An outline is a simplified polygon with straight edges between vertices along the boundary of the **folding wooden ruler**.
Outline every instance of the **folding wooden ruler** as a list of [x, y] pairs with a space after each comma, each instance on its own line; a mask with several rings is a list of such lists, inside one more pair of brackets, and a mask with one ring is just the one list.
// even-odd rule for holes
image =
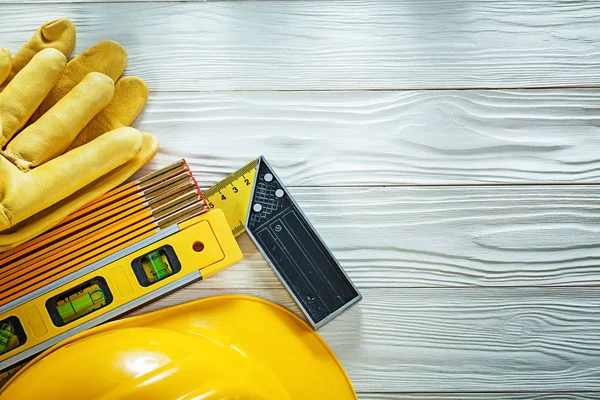
[[245, 230], [249, 235], [283, 284], [290, 293], [311, 325], [316, 329], [322, 326], [351, 306], [361, 300], [361, 295], [336, 259], [265, 158], [261, 156], [221, 181], [204, 193], [210, 207], [222, 209], [235, 237]]
[[[7, 285], [0, 298], [0, 386], [17, 370], [22, 362], [67, 337], [115, 317], [192, 282], [209, 276], [241, 259], [242, 255], [234, 237], [246, 231], [296, 302], [311, 325], [317, 329], [360, 300], [361, 295], [267, 161], [261, 156], [203, 193], [211, 211], [205, 212], [203, 202], [198, 200], [197, 186], [186, 164], [182, 161], [118, 189], [70, 217], [58, 226], [24, 246], [2, 254], [0, 261], [0, 284], [4, 278]], [[131, 200], [131, 192], [144, 193], [139, 199]], [[11, 272], [12, 264], [24, 267], [18, 272]], [[41, 253], [31, 251], [31, 246], [44, 248]], [[74, 244], [87, 251], [72, 251]], [[67, 242], [54, 239], [62, 235], [68, 238]], [[82, 214], [87, 216], [84, 224], [78, 222]], [[94, 204], [104, 206], [94, 211]], [[98, 232], [105, 236], [98, 240]]]
[[14, 372], [22, 362], [70, 336], [116, 317], [199, 279], [204, 279], [242, 259], [242, 253], [221, 210], [209, 210], [184, 160], [160, 171], [116, 189], [70, 216], [58, 225], [30, 242], [3, 253], [0, 259], [0, 384]]

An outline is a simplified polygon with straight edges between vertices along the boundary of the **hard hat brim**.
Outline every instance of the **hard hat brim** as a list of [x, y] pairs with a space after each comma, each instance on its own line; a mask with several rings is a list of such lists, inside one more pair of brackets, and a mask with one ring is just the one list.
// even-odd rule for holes
[[271, 302], [255, 297], [236, 295], [222, 295], [202, 299], [111, 322], [80, 333], [54, 346], [31, 361], [8, 382], [5, 389], [22, 376], [31, 368], [50, 354], [81, 339], [102, 333], [127, 328], [145, 327], [190, 332], [208, 337], [212, 334], [248, 357], [254, 358], [273, 372], [291, 399], [358, 399], [346, 372], [333, 352], [321, 337], [300, 318], [285, 308]]

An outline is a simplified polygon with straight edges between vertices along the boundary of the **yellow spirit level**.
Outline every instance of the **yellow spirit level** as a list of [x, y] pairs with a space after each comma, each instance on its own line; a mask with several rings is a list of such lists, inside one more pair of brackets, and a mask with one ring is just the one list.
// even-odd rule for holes
[[196, 280], [206, 278], [242, 259], [242, 253], [221, 210], [212, 210], [193, 218], [168, 227], [151, 236], [49, 284], [0, 307], [0, 370], [5, 370], [26, 359], [77, 333], [118, 316]]

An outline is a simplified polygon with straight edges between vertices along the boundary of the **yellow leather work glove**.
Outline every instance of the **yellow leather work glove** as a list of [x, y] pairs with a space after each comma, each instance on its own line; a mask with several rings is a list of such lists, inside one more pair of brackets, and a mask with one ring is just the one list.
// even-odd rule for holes
[[12, 57], [6, 49], [0, 50], [0, 251], [4, 251], [36, 236], [62, 220], [71, 213], [123, 182], [155, 155], [159, 145], [153, 135], [128, 127], [137, 117], [148, 97], [148, 91], [144, 82], [134, 77], [119, 78], [128, 63], [125, 50], [116, 42], [104, 41], [85, 51], [67, 63], [67, 57], [75, 43], [75, 26], [68, 20], [62, 19], [47, 23], [38, 30], [29, 42]]

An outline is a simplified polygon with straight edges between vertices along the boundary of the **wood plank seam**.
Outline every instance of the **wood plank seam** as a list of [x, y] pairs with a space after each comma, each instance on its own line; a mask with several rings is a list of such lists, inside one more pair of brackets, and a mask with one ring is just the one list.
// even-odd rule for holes
[[[600, 79], [598, 25], [599, 21], [598, 5], [592, 2], [523, 2], [512, 0], [503, 2], [445, 1], [340, 0], [333, 2], [298, 1], [189, 2], [47, 3], [3, 3], [2, 43], [14, 50], [49, 16], [71, 16], [76, 23], [90, 28], [79, 31], [76, 53], [102, 39], [120, 40], [131, 56], [130, 73], [139, 75], [146, 80], [152, 90], [173, 89], [340, 89], [441, 88], [553, 87], [596, 86]], [[110, 29], [100, 29], [107, 21], [114, 21]], [[10, 21], [20, 21], [17, 29]]]

